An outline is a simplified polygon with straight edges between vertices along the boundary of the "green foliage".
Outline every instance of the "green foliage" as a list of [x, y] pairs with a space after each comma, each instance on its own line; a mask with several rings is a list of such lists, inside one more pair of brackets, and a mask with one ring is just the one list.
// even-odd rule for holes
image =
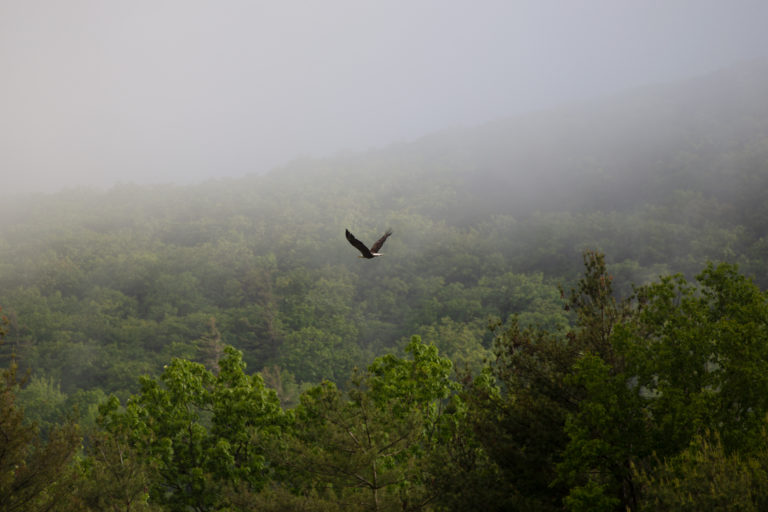
[[58, 506], [67, 496], [74, 477], [70, 464], [80, 444], [79, 430], [75, 424], [71, 423], [50, 430], [46, 443], [40, 439], [36, 426], [28, 424], [24, 421], [23, 410], [15, 403], [16, 393], [20, 384], [17, 378], [15, 364], [3, 370], [0, 379], [0, 432], [2, 436], [0, 443], [0, 512], [28, 512], [51, 510]]
[[496, 358], [489, 370], [497, 383], [477, 376], [465, 391], [470, 408], [468, 418], [484, 448], [504, 476], [498, 484], [507, 486], [506, 496], [522, 495], [527, 500], [511, 506], [528, 509], [609, 510], [637, 509], [644, 498], [643, 483], [633, 468], [642, 467], [652, 474], [656, 456], [676, 458], [699, 435], [706, 431], [717, 432], [731, 456], [753, 457], [764, 445], [761, 434], [768, 409], [765, 400], [765, 376], [768, 372], [766, 294], [729, 264], [708, 265], [692, 285], [679, 275], [640, 288], [630, 300], [615, 300], [604, 259], [600, 253], [586, 252], [584, 275], [570, 294], [567, 306], [577, 315], [576, 327], [563, 336], [534, 329], [521, 329], [514, 321], [497, 336], [494, 347]]
[[125, 429], [121, 431], [103, 432], [90, 432], [87, 450], [88, 456], [78, 463], [79, 477], [73, 493], [69, 496], [70, 510], [93, 512], [108, 510], [131, 512], [150, 512], [163, 510], [160, 506], [149, 502], [148, 490], [153, 479], [157, 477], [157, 467], [151, 459], [147, 459], [130, 443], [129, 438], [133, 434]]
[[200, 510], [212, 510], [222, 506], [220, 491], [222, 487], [243, 485], [252, 490], [258, 490], [269, 480], [269, 470], [264, 455], [264, 445], [271, 432], [283, 422], [283, 414], [275, 393], [265, 387], [259, 375], [245, 375], [241, 354], [229, 346], [219, 364], [219, 375], [214, 375], [198, 363], [177, 359], [167, 366], [159, 381], [142, 377], [140, 393], [129, 400], [123, 411], [114, 398], [102, 408], [102, 423], [107, 431], [113, 434], [125, 433], [129, 447], [156, 469], [157, 478], [153, 479], [150, 491], [150, 502], [165, 505], [170, 510], [186, 510], [188, 506]]
[[470, 410], [468, 418], [485, 452], [499, 468], [499, 473], [489, 475], [495, 479], [484, 483], [485, 488], [503, 489], [500, 493], [504, 500], [489, 507], [496, 509], [558, 510], [565, 490], [561, 484], [555, 482], [555, 471], [568, 438], [562, 428], [568, 413], [577, 399], [572, 388], [568, 387], [566, 380], [577, 355], [576, 349], [560, 337], [532, 328], [521, 329], [514, 318], [510, 325], [498, 333], [494, 345], [495, 361], [486, 374], [476, 377], [465, 391]]
[[455, 367], [459, 369], [468, 369], [474, 373], [478, 373], [490, 355], [490, 351], [483, 345], [488, 331], [486, 323], [479, 320], [472, 322], [463, 323], [457, 322], [446, 316], [436, 325], [425, 326], [420, 329], [420, 337], [428, 343], [436, 346], [442, 354], [451, 354], [451, 359]]
[[[515, 489], [510, 488], [499, 465], [484, 447], [481, 434], [488, 431], [478, 431], [473, 416], [473, 394], [460, 390], [446, 402], [436, 428], [424, 471], [429, 477], [429, 485], [433, 498], [432, 504], [436, 510], [456, 511], [533, 509], [531, 501], [521, 497]], [[474, 392], [481, 388], [491, 393], [497, 392], [487, 371], [473, 379]], [[471, 377], [466, 372], [461, 378], [467, 383]]]
[[445, 400], [455, 386], [450, 379], [452, 364], [448, 359], [439, 356], [436, 347], [424, 344], [415, 336], [405, 350], [411, 357], [406, 359], [390, 355], [377, 358], [366, 371], [355, 373], [346, 394], [328, 381], [304, 392], [295, 413], [295, 421], [276, 460], [285, 467], [288, 485], [299, 495], [325, 505], [330, 510], [421, 510], [432, 500], [424, 471], [426, 458], [438, 440], [437, 432]]
[[326, 378], [335, 381], [342, 380], [356, 365], [361, 359], [361, 349], [356, 346], [345, 346], [342, 338], [327, 331], [313, 327], [306, 327], [286, 335], [284, 340], [283, 359], [286, 368], [297, 376], [300, 381], [307, 382], [316, 382]]
[[34, 423], [46, 433], [62, 416], [67, 397], [60, 389], [59, 385], [49, 378], [32, 377], [23, 388], [16, 393], [17, 400], [23, 405], [26, 419]]
[[560, 476], [571, 488], [565, 505], [573, 509], [599, 509], [613, 502], [636, 510], [641, 493], [632, 466], [648, 464], [652, 454], [673, 456], [686, 448], [695, 435], [708, 431], [719, 432], [727, 449], [749, 452], [757, 448], [768, 409], [765, 400], [765, 374], [768, 370], [768, 354], [764, 341], [768, 334], [768, 297], [730, 264], [710, 265], [697, 277], [699, 286], [689, 285], [682, 276], [670, 277], [638, 290], [633, 311], [628, 302], [618, 303], [611, 299], [607, 285], [610, 281], [596, 259], [597, 264], [593, 273], [588, 260], [586, 274], [579, 286], [581, 301], [576, 294], [571, 301], [578, 309], [580, 330], [572, 340], [593, 340], [591, 349], [581, 354], [573, 366], [569, 384], [583, 393], [576, 408], [567, 415], [565, 427], [569, 440], [558, 468]]
[[[564, 335], [559, 332], [550, 333], [540, 328], [521, 328], [514, 317], [506, 330], [496, 325], [497, 335], [494, 345], [495, 360], [490, 369], [499, 386], [498, 390], [482, 378], [469, 389], [473, 409], [472, 420], [486, 450], [503, 472], [510, 495], [521, 495], [517, 507], [541, 510], [556, 510], [570, 493], [569, 506], [574, 508], [585, 499], [602, 493], [603, 483], [582, 481], [583, 466], [590, 466], [589, 476], [600, 475], [593, 462], [606, 460], [606, 452], [615, 455], [603, 439], [580, 439], [580, 433], [592, 434], [609, 424], [625, 396], [609, 396], [614, 389], [605, 385], [611, 378], [624, 385], [623, 376], [611, 376], [620, 360], [609, 340], [614, 326], [628, 316], [627, 306], [616, 302], [612, 294], [612, 277], [607, 274], [603, 255], [587, 251], [584, 255], [585, 275], [570, 293], [566, 307], [577, 315], [577, 328]], [[588, 405], [592, 392], [607, 393], [599, 398], [608, 402]], [[590, 428], [580, 427], [581, 415], [589, 418]], [[615, 438], [622, 438], [621, 428], [610, 434]], [[614, 457], [608, 457], [609, 471], [613, 471]], [[603, 506], [600, 499], [587, 506]]]
[[636, 457], [641, 458], [647, 455], [646, 421], [640, 389], [632, 380], [634, 375], [627, 372], [626, 355], [613, 341], [617, 327], [633, 320], [629, 301], [617, 301], [613, 295], [612, 276], [608, 274], [603, 254], [587, 251], [584, 256], [585, 273], [571, 293], [568, 307], [574, 309], [577, 315], [577, 329], [567, 335], [567, 343], [578, 351], [564, 382], [577, 399], [565, 416], [564, 433], [569, 437], [557, 464], [557, 480], [570, 488], [563, 504], [570, 510], [610, 510], [620, 507], [635, 508], [638, 492], [631, 476], [631, 461]]
[[562, 461], [557, 465], [558, 478], [571, 488], [564, 502], [568, 510], [614, 510], [619, 505], [635, 509], [639, 492], [631, 473], [631, 463], [648, 457], [647, 423], [642, 399], [637, 386], [630, 385], [626, 374], [616, 372], [597, 355], [587, 354], [578, 359], [573, 367], [573, 374], [569, 379], [569, 384], [585, 392], [576, 410], [567, 416], [564, 431], [570, 439], [562, 453]]
[[[292, 371], [273, 364], [254, 376], [246, 374], [242, 353], [225, 343], [214, 316], [209, 319], [207, 332], [193, 342], [179, 344], [208, 365], [175, 357], [158, 378], [141, 377], [140, 390], [122, 405], [114, 396], [100, 407], [99, 430], [89, 431], [81, 460], [72, 461], [79, 438], [72, 424], [56, 426], [62, 411], [76, 403], [86, 411], [102, 396], [97, 392], [63, 393], [54, 380], [35, 377], [23, 388], [15, 379], [15, 366], [6, 372], [4, 428], [14, 441], [2, 483], [6, 496], [21, 496], [32, 509], [54, 503], [60, 510], [533, 510], [760, 510], [766, 506], [768, 376], [768, 296], [730, 264], [707, 265], [692, 284], [678, 274], [638, 288], [628, 299], [616, 299], [606, 260], [600, 252], [584, 252], [585, 271], [567, 295], [561, 291], [560, 302], [576, 324], [571, 328], [522, 325], [514, 314], [505, 325], [492, 322], [493, 344], [488, 351], [479, 320], [460, 322], [449, 317], [423, 328], [430, 344], [413, 335], [403, 357], [388, 353], [375, 359], [365, 370], [354, 370], [341, 338], [318, 338], [346, 325], [335, 313], [345, 301], [314, 294], [313, 290], [350, 290], [304, 280], [301, 273], [278, 285], [284, 290], [297, 285], [307, 296], [286, 307], [296, 316], [317, 307], [325, 312], [295, 335], [282, 337], [278, 352], [311, 353], [317, 378], [346, 366], [351, 379], [343, 388], [330, 381], [300, 386]], [[16, 395], [29, 405], [31, 415], [41, 420], [49, 442], [43, 443], [36, 427], [24, 423]], [[552, 304], [551, 288], [540, 280], [508, 275], [503, 279], [529, 285]], [[438, 354], [439, 345], [464, 365], [457, 370], [450, 358]], [[45, 456], [54, 461], [56, 474], [40, 467]]]
[[666, 460], [651, 471], [637, 470], [638, 479], [644, 488], [644, 494], [639, 511], [670, 511], [691, 512], [704, 510], [713, 511], [763, 511], [768, 505], [768, 452], [765, 447], [765, 438], [761, 439], [764, 445], [757, 454], [743, 456], [738, 453], [727, 454], [721, 442], [719, 435], [696, 435], [688, 447], [679, 454]]
[[629, 343], [640, 384], [650, 398], [648, 407], [655, 420], [659, 443], [672, 453], [687, 446], [694, 434], [718, 430], [727, 449], [749, 449], [763, 427], [763, 417], [768, 411], [766, 372], [768, 368], [768, 347], [764, 344], [768, 333], [768, 296], [733, 266], [722, 264], [708, 266], [697, 278], [701, 286], [690, 286], [680, 277], [667, 279], [639, 291], [642, 304], [637, 322], [622, 333], [622, 343]]

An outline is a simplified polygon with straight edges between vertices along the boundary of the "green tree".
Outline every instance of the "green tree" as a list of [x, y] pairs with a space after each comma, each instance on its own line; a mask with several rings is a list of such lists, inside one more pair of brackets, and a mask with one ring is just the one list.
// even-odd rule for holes
[[365, 360], [361, 348], [331, 331], [313, 327], [306, 327], [285, 335], [281, 359], [288, 370], [295, 375], [300, 382], [316, 383], [326, 379], [336, 382], [341, 381], [349, 375], [356, 365]]
[[80, 443], [79, 430], [75, 424], [70, 422], [54, 428], [50, 431], [46, 442], [41, 441], [37, 427], [25, 421], [23, 411], [15, 402], [16, 394], [20, 385], [17, 375], [17, 367], [13, 362], [10, 367], [1, 371], [0, 378], [0, 459], [0, 512], [26, 512], [54, 510], [62, 506], [74, 480], [71, 463]]
[[114, 431], [108, 433], [94, 431], [88, 436], [87, 456], [79, 462], [79, 478], [68, 500], [73, 511], [84, 512], [144, 512], [161, 511], [161, 506], [149, 503], [149, 489], [153, 479], [157, 478], [156, 466], [152, 460], [147, 458], [134, 446], [130, 442], [131, 432], [124, 431]]
[[487, 323], [478, 320], [464, 323], [457, 322], [448, 317], [443, 317], [439, 323], [421, 328], [421, 336], [426, 342], [437, 346], [441, 353], [450, 358], [456, 367], [460, 369], [468, 368], [475, 372], [479, 371], [490, 355], [490, 351], [483, 346], [483, 338], [487, 331]]
[[716, 512], [735, 511], [745, 512], [765, 510], [768, 506], [768, 451], [764, 445], [757, 454], [743, 456], [738, 453], [727, 453], [717, 434], [696, 435], [688, 447], [679, 454], [656, 465], [651, 471], [637, 470], [637, 479], [645, 492], [637, 510], [660, 512], [695, 512], [704, 510]]
[[578, 392], [578, 402], [567, 414], [564, 429], [569, 438], [558, 467], [558, 478], [570, 488], [564, 504], [571, 510], [593, 510], [636, 509], [642, 496], [633, 466], [650, 472], [654, 465], [653, 455], [672, 458], [687, 448], [695, 436], [714, 431], [722, 440], [726, 453], [747, 457], [760, 449], [765, 416], [768, 412], [768, 345], [768, 296], [730, 264], [709, 265], [697, 277], [697, 286], [677, 275], [638, 289], [633, 307], [627, 302], [615, 303], [603, 288], [609, 277], [594, 279], [605, 272], [587, 273], [584, 283], [589, 301], [572, 301], [578, 308], [580, 331], [573, 336], [582, 348], [565, 383]]
[[32, 376], [16, 394], [17, 401], [23, 406], [26, 419], [35, 423], [41, 431], [43, 437], [56, 424], [65, 418], [66, 414], [65, 408], [68, 396], [61, 392], [60, 386], [51, 378]]
[[[500, 467], [485, 449], [476, 429], [477, 424], [472, 417], [473, 412], [468, 401], [466, 392], [459, 392], [451, 396], [440, 418], [428, 458], [425, 472], [428, 476], [430, 491], [434, 498], [433, 502], [436, 510], [463, 512], [471, 511], [514, 510], [519, 499], [507, 483]], [[481, 386], [491, 393], [499, 389], [494, 387], [489, 373], [485, 372], [474, 379], [473, 384], [475, 394]], [[468, 383], [471, 379], [467, 371], [461, 379]]]
[[493, 350], [495, 358], [485, 373], [465, 382], [464, 395], [469, 408], [468, 420], [485, 453], [498, 468], [498, 472], [488, 472], [487, 476], [493, 480], [479, 483], [486, 488], [499, 490], [492, 502], [482, 504], [490, 510], [511, 510], [552, 511], [561, 509], [561, 500], [567, 492], [567, 486], [556, 480], [556, 466], [560, 461], [568, 440], [563, 428], [567, 416], [581, 396], [567, 381], [579, 350], [566, 339], [535, 328], [521, 329], [514, 318], [504, 330], [497, 326]]
[[366, 371], [355, 373], [346, 394], [327, 381], [305, 392], [295, 412], [295, 423], [285, 441], [283, 459], [287, 473], [285, 485], [298, 490], [298, 494], [336, 510], [419, 510], [425, 508], [433, 497], [425, 477], [426, 458], [437, 438], [439, 420], [443, 412], [444, 403], [454, 386], [450, 379], [452, 368], [450, 360], [439, 356], [434, 346], [424, 344], [415, 336], [406, 349], [411, 358], [399, 358], [391, 355], [378, 358]]
[[506, 502], [496, 503], [494, 507], [526, 510], [559, 510], [563, 504], [572, 509], [612, 509], [621, 503], [632, 505], [635, 494], [631, 481], [630, 456], [635, 448], [632, 435], [643, 433], [636, 388], [627, 386], [624, 357], [613, 345], [612, 336], [617, 327], [632, 317], [630, 303], [613, 298], [611, 275], [607, 273], [603, 254], [589, 251], [584, 254], [585, 273], [568, 296], [565, 306], [576, 314], [576, 326], [564, 335], [533, 327], [521, 328], [514, 316], [506, 330], [496, 325], [495, 358], [487, 375], [474, 379], [465, 391], [470, 409], [469, 418], [487, 454], [499, 468], [502, 479], [497, 484], [505, 487]]
[[640, 310], [636, 321], [617, 332], [616, 342], [624, 347], [637, 378], [637, 384], [643, 389], [648, 416], [653, 419], [654, 446], [661, 456], [669, 456], [685, 448], [695, 435], [707, 431], [718, 432], [727, 450], [753, 450], [763, 428], [764, 416], [768, 411], [768, 347], [765, 342], [768, 337], [768, 296], [731, 264], [709, 265], [697, 277], [698, 285], [689, 284], [680, 276], [662, 279], [659, 283], [642, 288], [639, 292]]
[[266, 388], [260, 375], [245, 375], [240, 351], [226, 346], [224, 356], [219, 360], [219, 375], [214, 375], [200, 364], [175, 358], [165, 369], [159, 381], [147, 377], [141, 378], [141, 392], [129, 400], [124, 410], [120, 410], [117, 400], [113, 398], [102, 409], [102, 422], [106, 430], [114, 435], [129, 432], [130, 445], [156, 469], [150, 488], [150, 502], [164, 505], [170, 510], [213, 510], [223, 506], [223, 489], [243, 485], [250, 490], [259, 490], [269, 479], [269, 465], [264, 455], [264, 444], [271, 433], [282, 421], [282, 410], [274, 392]]
[[634, 313], [630, 300], [617, 300], [613, 293], [613, 278], [607, 271], [604, 254], [588, 251], [584, 254], [585, 274], [571, 292], [567, 307], [575, 311], [577, 318], [576, 329], [568, 333], [568, 343], [578, 350], [564, 383], [578, 399], [566, 414], [563, 431], [569, 438], [557, 467], [557, 480], [570, 489], [563, 501], [569, 510], [580, 511], [636, 508], [638, 492], [637, 486], [632, 477], [631, 464], [635, 458], [647, 455], [648, 445], [645, 432], [645, 419], [639, 387], [631, 381], [635, 374], [627, 372], [627, 360], [621, 346], [615, 346], [614, 335], [620, 325], [632, 321]]

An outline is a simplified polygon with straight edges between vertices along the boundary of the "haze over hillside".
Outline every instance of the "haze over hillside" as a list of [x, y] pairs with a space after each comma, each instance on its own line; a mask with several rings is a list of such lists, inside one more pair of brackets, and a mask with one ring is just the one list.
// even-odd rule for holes
[[[412, 140], [445, 128], [474, 126], [493, 120], [601, 96], [634, 87], [692, 77], [744, 60], [766, 58], [768, 5], [761, 0], [656, 2], [617, 2], [598, 0], [576, 3], [490, 0], [477, 4], [443, 1], [366, 3], [337, 0], [320, 4], [234, 1], [224, 3], [169, 1], [160, 3], [140, 1], [122, 5], [86, 0], [63, 3], [46, 0], [39, 2], [4, 2], [0, 7], [0, 66], [5, 72], [0, 85], [0, 172], [5, 192], [51, 191], [78, 186], [108, 187], [116, 183], [197, 182], [209, 178], [261, 173], [302, 156], [325, 156]], [[552, 136], [543, 133], [533, 144], [548, 144]]]
[[755, 61], [733, 66], [693, 79], [637, 89], [596, 100], [515, 116], [474, 127], [441, 131], [415, 140], [378, 149], [325, 158], [298, 160], [270, 172], [266, 181], [259, 178], [244, 182], [270, 190], [274, 184], [298, 201], [312, 200], [314, 190], [324, 190], [325, 183], [333, 182], [354, 196], [357, 204], [384, 211], [397, 210], [399, 204], [418, 210], [419, 197], [425, 199], [434, 215], [435, 207], [430, 198], [450, 188], [450, 199], [443, 204], [442, 218], [458, 222], [489, 214], [527, 215], [538, 210], [596, 210], [628, 209], [650, 200], [658, 200], [679, 188], [695, 187], [712, 192], [710, 182], [722, 183], [723, 177], [738, 172], [735, 154], [763, 154], [768, 132], [768, 61]]
[[[635, 90], [607, 98], [505, 119], [472, 128], [446, 130], [406, 143], [330, 157], [299, 159], [263, 175], [207, 181], [198, 185], [120, 186], [102, 192], [82, 190], [30, 197], [9, 197], [0, 206], [0, 248], [7, 247], [9, 262], [27, 250], [65, 252], [68, 244], [82, 245], [89, 235], [126, 231], [143, 240], [194, 246], [216, 241], [229, 229], [257, 245], [248, 251], [281, 254], [285, 264], [313, 267], [338, 264], [349, 248], [339, 234], [349, 227], [368, 240], [390, 226], [398, 233], [389, 244], [405, 259], [426, 259], [455, 250], [447, 240], [460, 245], [466, 242], [459, 234], [466, 230], [478, 237], [485, 255], [501, 250], [511, 267], [525, 270], [578, 268], [580, 251], [589, 246], [606, 250], [610, 261], [637, 261], [642, 266], [666, 265], [668, 269], [693, 273], [708, 260], [738, 261], [762, 283], [768, 282], [762, 244], [768, 205], [765, 201], [768, 150], [768, 62], [756, 61], [685, 81]], [[665, 250], [651, 250], [640, 242], [650, 235], [664, 240]], [[546, 263], [534, 254], [544, 242], [557, 259]], [[47, 247], [47, 238], [58, 231], [79, 233]], [[552, 225], [570, 225], [570, 231], [548, 231]], [[652, 235], [655, 223], [673, 224]], [[633, 271], [629, 279], [646, 279], [646, 273]], [[584, 232], [584, 226], [596, 222], [600, 226]], [[441, 239], [444, 229], [452, 234]]]
[[[648, 201], [658, 201], [677, 189], [693, 188], [716, 194], [759, 193], [734, 183], [723, 189], [724, 176], [740, 173], [741, 160], [760, 160], [768, 132], [768, 61], [751, 61], [688, 80], [636, 89], [604, 98], [507, 118], [473, 127], [444, 130], [417, 139], [370, 150], [326, 157], [298, 159], [262, 175], [210, 182], [188, 189], [134, 189], [135, 195], [144, 192], [160, 200], [166, 194], [215, 195], [225, 190], [248, 198], [259, 197], [255, 209], [264, 213], [279, 202], [317, 207], [316, 220], [331, 214], [339, 205], [328, 205], [329, 198], [342, 195], [351, 210], [370, 216], [425, 209], [434, 218], [467, 224], [490, 214], [529, 215], [536, 211], [629, 209]], [[3, 215], [8, 227], [23, 220], [37, 206], [47, 210], [45, 198], [29, 201], [23, 198], [6, 201]], [[89, 194], [84, 194], [82, 208], [89, 212]], [[328, 186], [336, 187], [332, 196], [328, 196]], [[93, 210], [94, 221], [101, 214]]]

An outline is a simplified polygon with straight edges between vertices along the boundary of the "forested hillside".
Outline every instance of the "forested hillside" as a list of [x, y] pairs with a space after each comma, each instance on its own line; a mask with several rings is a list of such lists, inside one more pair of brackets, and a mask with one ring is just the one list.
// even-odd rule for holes
[[[294, 162], [267, 175], [216, 181], [186, 187], [121, 185], [106, 191], [71, 190], [52, 195], [7, 197], [0, 206], [0, 304], [7, 321], [1, 353], [5, 372], [4, 409], [36, 421], [46, 444], [21, 454], [27, 469], [46, 450], [61, 450], [61, 479], [28, 499], [41, 504], [58, 492], [71, 495], [70, 510], [101, 510], [133, 493], [123, 510], [561, 510], [681, 510], [674, 501], [697, 457], [710, 457], [704, 472], [746, 467], [705, 500], [736, 492], [757, 509], [765, 505], [768, 464], [764, 440], [768, 366], [768, 241], [768, 64], [750, 64], [688, 82], [650, 88], [604, 100], [432, 135], [420, 140], [356, 154]], [[343, 237], [346, 227], [368, 244], [392, 227], [381, 258], [363, 261]], [[71, 449], [86, 432], [85, 455], [73, 463]], [[56, 427], [74, 408], [76, 425]], [[28, 370], [30, 379], [20, 387], [15, 378]], [[104, 478], [102, 483], [83, 483], [84, 476]], [[117, 466], [125, 480], [108, 479]], [[115, 493], [96, 497], [98, 485]], [[5, 493], [14, 479], [0, 482]]]

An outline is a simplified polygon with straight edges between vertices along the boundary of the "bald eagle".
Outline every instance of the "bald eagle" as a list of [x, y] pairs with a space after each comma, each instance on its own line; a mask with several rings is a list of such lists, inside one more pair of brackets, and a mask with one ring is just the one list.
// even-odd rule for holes
[[379, 251], [387, 239], [392, 233], [391, 229], [386, 231], [384, 235], [373, 244], [369, 249], [362, 242], [355, 238], [353, 234], [347, 229], [346, 232], [346, 237], [349, 242], [361, 252], [360, 258], [370, 259], [382, 255], [377, 251]]

